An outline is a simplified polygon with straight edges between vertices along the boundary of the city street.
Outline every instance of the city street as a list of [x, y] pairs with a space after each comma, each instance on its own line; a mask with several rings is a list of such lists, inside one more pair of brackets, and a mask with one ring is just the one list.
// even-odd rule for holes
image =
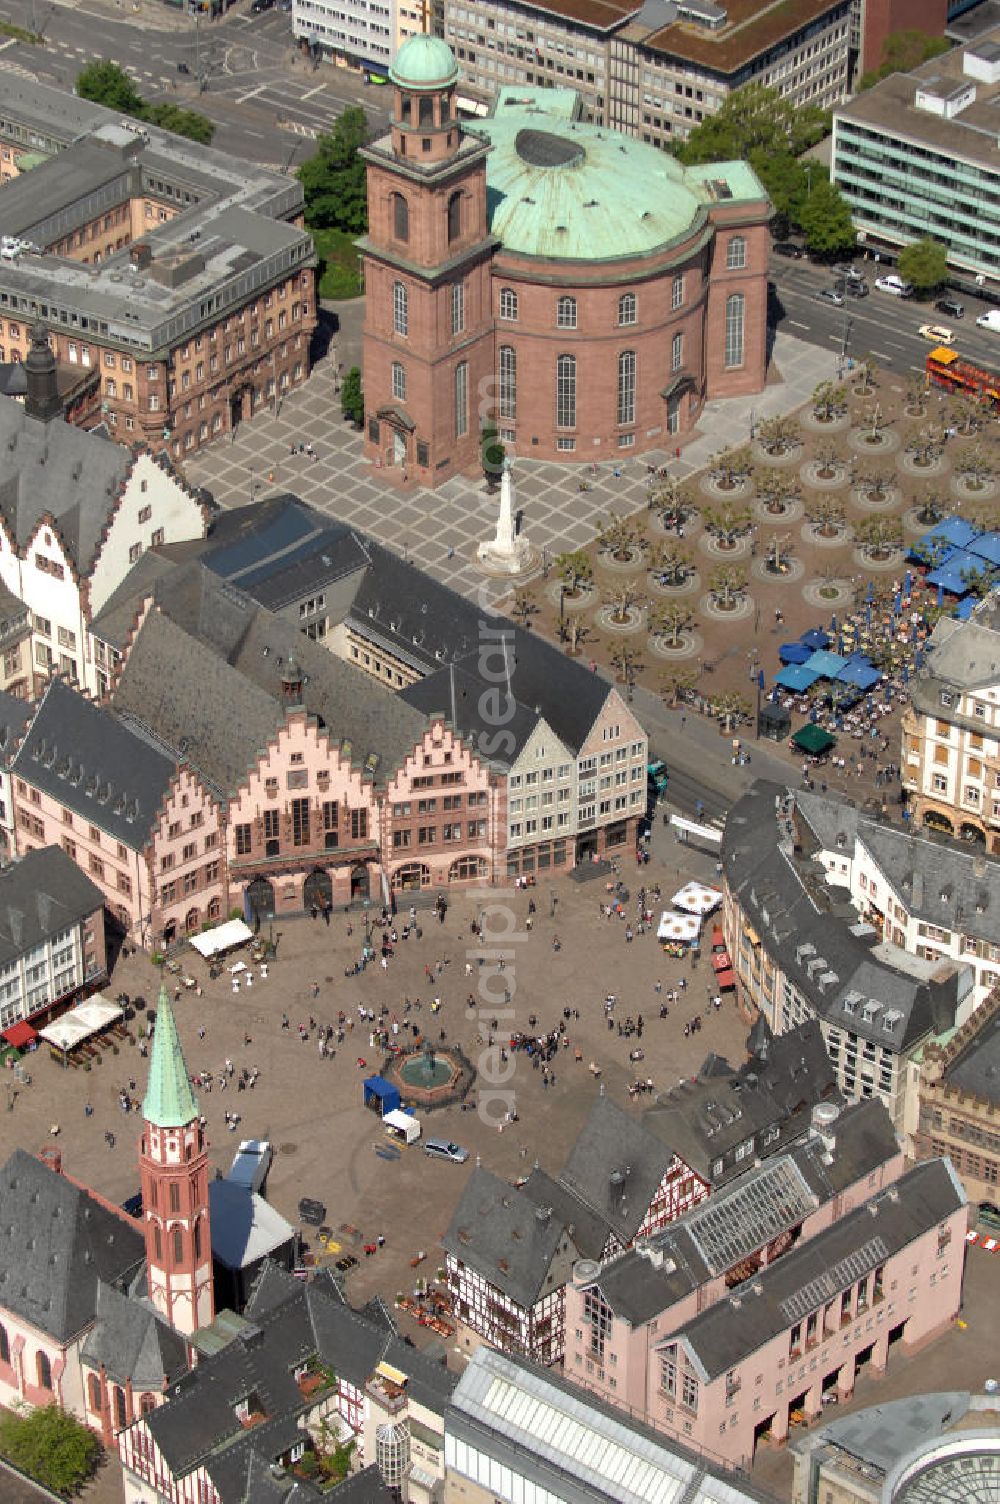
[[[93, 8], [34, 0], [0, 0], [0, 17], [42, 34], [44, 47], [9, 40], [0, 44], [0, 75], [8, 70], [71, 90], [83, 65], [99, 58], [115, 60], [131, 75], [142, 95], [153, 100], [166, 100], [201, 111], [217, 124], [214, 147], [256, 161], [289, 169], [310, 154], [316, 133], [329, 127], [346, 106], [364, 106], [374, 134], [388, 124], [388, 91], [366, 87], [360, 76], [326, 63], [313, 65], [293, 45], [290, 15], [273, 9], [260, 17], [234, 13], [219, 21], [198, 23], [154, 0], [147, 0], [137, 16], [109, 14], [107, 0], [92, 0]], [[190, 70], [185, 76], [177, 71], [181, 62]], [[199, 71], [205, 87], [199, 93]]]
[[800, 339], [859, 360], [871, 356], [881, 367], [903, 377], [924, 370], [926, 354], [933, 346], [917, 332], [921, 323], [941, 323], [955, 332], [954, 347], [971, 360], [1000, 366], [1000, 334], [976, 328], [975, 317], [993, 305], [962, 295], [958, 296], [966, 311], [963, 319], [957, 322], [933, 309], [933, 303], [894, 297], [875, 288], [874, 280], [888, 269], [856, 255], [853, 264], [865, 274], [871, 290], [866, 298], [849, 298], [841, 308], [819, 298], [820, 289], [832, 287], [836, 278], [830, 269], [805, 259], [797, 260], [772, 256], [770, 270], [773, 286], [769, 315], [776, 326]]

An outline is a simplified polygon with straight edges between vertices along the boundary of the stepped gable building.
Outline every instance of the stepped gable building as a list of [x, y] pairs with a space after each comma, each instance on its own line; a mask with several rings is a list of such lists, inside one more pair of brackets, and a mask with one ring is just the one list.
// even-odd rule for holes
[[125, 724], [113, 711], [95, 705], [58, 677], [51, 681], [10, 764], [18, 853], [58, 843], [103, 893], [108, 914], [119, 934], [146, 948], [201, 929], [203, 922], [222, 918], [225, 876], [220, 807], [201, 777], [176, 754]]
[[810, 820], [837, 828], [811, 804], [800, 817], [798, 795], [779, 785], [759, 779], [729, 812], [722, 843], [723, 928], [737, 977], [739, 1002], [748, 1013], [762, 1013], [776, 1037], [809, 1021], [818, 1022], [839, 1090], [848, 1098], [877, 1095], [886, 1103], [898, 1131], [904, 1130], [910, 1061], [925, 1041], [953, 1026], [972, 985], [972, 975], [958, 962], [929, 951], [930, 959], [884, 943], [874, 925], [866, 922], [833, 882], [825, 861], [846, 862], [848, 848], [836, 839], [831, 851], [811, 827]]
[[[90, 621], [149, 546], [204, 536], [208, 509], [175, 474], [168, 460], [138, 445], [131, 451], [66, 424], [54, 399], [54, 361], [43, 326], [31, 330], [32, 346], [25, 362], [30, 388], [24, 405], [0, 398], [0, 582], [12, 600], [12, 620], [21, 621], [24, 607], [30, 612], [29, 663], [21, 646], [16, 667], [6, 662], [9, 649], [0, 634], [0, 650], [5, 656], [5, 677], [30, 698], [40, 694], [50, 673], [55, 670], [93, 690], [98, 686], [88, 638]], [[22, 630], [10, 634], [20, 642]]]
[[1000, 985], [955, 1034], [928, 1043], [917, 1058], [919, 1077], [913, 1106], [912, 1145], [914, 1156], [920, 1160], [946, 1154], [959, 1174], [983, 1227], [992, 1231], [1000, 1226], [1000, 1003]]
[[0, 358], [26, 359], [35, 320], [49, 324], [59, 362], [99, 373], [101, 418], [112, 435], [125, 444], [141, 442], [178, 459], [302, 383], [309, 371], [311, 334], [315, 326], [315, 256], [310, 235], [302, 228], [303, 192], [297, 180], [190, 141], [38, 82], [9, 75], [0, 114], [0, 151], [4, 152], [0, 218], [13, 249], [0, 263]]
[[18, 1046], [32, 1041], [34, 1032], [27, 1020], [39, 1024], [47, 1022], [54, 1010], [70, 1003], [84, 988], [93, 989], [107, 977], [108, 967], [105, 944], [105, 895], [62, 849], [53, 845], [29, 852], [17, 862], [0, 870], [0, 1032], [5, 1040]]
[[542, 459], [616, 462], [625, 455], [673, 445], [692, 428], [707, 398], [757, 392], [765, 382], [769, 202], [754, 172], [743, 162], [684, 170], [673, 158], [624, 135], [586, 123], [573, 89], [502, 88], [489, 117], [466, 125], [455, 114], [459, 66], [448, 44], [428, 35], [407, 39], [392, 64], [393, 118], [389, 134], [363, 149], [368, 168], [369, 231], [363, 243], [367, 305], [363, 352], [367, 423], [366, 456], [401, 479], [429, 486], [481, 466], [480, 429], [491, 423], [511, 452]]

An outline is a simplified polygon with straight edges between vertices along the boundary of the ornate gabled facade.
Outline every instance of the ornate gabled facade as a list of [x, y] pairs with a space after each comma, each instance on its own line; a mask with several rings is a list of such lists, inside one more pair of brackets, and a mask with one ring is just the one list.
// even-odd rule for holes
[[462, 884], [487, 884], [497, 880], [502, 862], [503, 824], [503, 788], [467, 743], [439, 719], [428, 727], [420, 740], [380, 791], [381, 839], [384, 869], [394, 892]]

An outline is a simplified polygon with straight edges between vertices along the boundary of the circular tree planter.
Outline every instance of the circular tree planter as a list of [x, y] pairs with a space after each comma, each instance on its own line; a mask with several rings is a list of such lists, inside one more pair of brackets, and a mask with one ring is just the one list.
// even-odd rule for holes
[[641, 567], [643, 560], [643, 550], [636, 548], [631, 548], [625, 552], [622, 552], [620, 556], [609, 552], [599, 551], [595, 560], [599, 567], [610, 572], [627, 573], [634, 573]]
[[[846, 484], [849, 478], [849, 471], [846, 464], [838, 464], [830, 467], [821, 466], [817, 460], [810, 460], [800, 467], [799, 474], [805, 484], [819, 490], [836, 490]], [[829, 467], [829, 474], [821, 473]]]
[[950, 468], [950, 463], [943, 453], [939, 453], [924, 461], [908, 453], [903, 453], [898, 457], [897, 462], [899, 466], [905, 473], [917, 477], [926, 478], [932, 476], [939, 476], [947, 472]]
[[875, 431], [870, 427], [859, 425], [851, 429], [847, 436], [847, 441], [851, 448], [860, 454], [867, 455], [885, 456], [898, 450], [901, 442], [899, 435], [888, 427], [883, 427]]
[[644, 613], [638, 606], [629, 607], [620, 620], [616, 620], [616, 609], [612, 606], [604, 606], [594, 615], [594, 621], [600, 630], [620, 635], [629, 635], [642, 629], [644, 622]]
[[754, 441], [752, 448], [754, 458], [761, 463], [769, 466], [782, 467], [797, 463], [801, 456], [802, 444], [800, 442], [778, 451], [773, 452], [769, 451], [758, 441]]
[[683, 534], [679, 534], [675, 525], [666, 526], [663, 522], [661, 512], [653, 511], [648, 520], [648, 528], [658, 536], [685, 540], [703, 525], [703, 520], [699, 513], [695, 512], [685, 517], [682, 524]]
[[698, 547], [710, 557], [721, 560], [732, 560], [750, 553], [751, 540], [748, 532], [741, 533], [731, 544], [719, 539], [715, 534], [706, 532], [699, 541]]
[[596, 595], [596, 591], [593, 585], [581, 586], [575, 594], [568, 592], [563, 593], [559, 581], [547, 587], [545, 594], [550, 601], [558, 608], [562, 605], [562, 609], [568, 612], [579, 611], [593, 605]]
[[728, 486], [724, 481], [720, 481], [708, 472], [701, 476], [699, 483], [700, 489], [712, 499], [718, 501], [746, 500], [752, 495], [752, 484], [748, 476]]
[[995, 478], [979, 481], [975, 481], [959, 472], [950, 479], [950, 488], [953, 494], [960, 499], [977, 502], [991, 499], [1000, 493], [1000, 478]]
[[710, 593], [703, 597], [699, 603], [699, 610], [710, 619], [717, 621], [731, 622], [743, 620], [754, 615], [755, 603], [749, 593], [738, 597], [728, 606], [724, 606]]
[[704, 646], [702, 637], [696, 632], [686, 628], [679, 636], [678, 642], [675, 644], [662, 634], [651, 634], [648, 639], [648, 647], [653, 654], [662, 659], [669, 661], [677, 661], [692, 657], [701, 652]]
[[904, 553], [901, 546], [896, 546], [889, 549], [876, 552], [870, 551], [862, 547], [855, 548], [853, 556], [855, 562], [864, 569], [872, 571], [884, 572], [899, 568], [904, 558]]
[[769, 558], [755, 558], [750, 571], [752, 577], [770, 585], [784, 585], [796, 582], [805, 575], [805, 566], [802, 560], [794, 557], [787, 559], [782, 570], [776, 571], [771, 568]]
[[647, 575], [647, 584], [650, 591], [658, 595], [670, 598], [685, 595], [691, 593], [699, 587], [700, 577], [696, 570], [691, 570], [680, 583], [672, 584], [659, 583], [651, 570]]
[[803, 525], [800, 536], [807, 545], [822, 548], [837, 548], [845, 546], [850, 540], [851, 531], [847, 523], [826, 531], [819, 525], [808, 521]]
[[898, 507], [902, 494], [900, 488], [895, 485], [889, 485], [881, 497], [860, 487], [853, 487], [851, 493], [851, 503], [860, 510], [878, 513], [885, 513], [893, 511]]
[[800, 421], [803, 427], [814, 433], [827, 435], [845, 430], [851, 425], [850, 413], [846, 411], [835, 415], [829, 419], [817, 417], [814, 411], [810, 409], [800, 414]]
[[854, 596], [854, 587], [849, 579], [833, 580], [818, 580], [812, 579], [804, 585], [801, 592], [803, 599], [811, 606], [823, 609], [831, 609], [853, 604]]
[[784, 524], [797, 521], [804, 513], [804, 502], [798, 497], [793, 497], [783, 503], [781, 509], [776, 512], [758, 498], [752, 505], [752, 511], [756, 520], [767, 525]]

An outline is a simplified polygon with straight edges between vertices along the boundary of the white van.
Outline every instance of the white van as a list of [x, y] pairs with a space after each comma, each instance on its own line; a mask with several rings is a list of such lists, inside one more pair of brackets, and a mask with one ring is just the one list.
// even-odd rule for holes
[[983, 328], [995, 331], [1000, 331], [1000, 308], [993, 308], [982, 314], [977, 317], [976, 322], [977, 327]]
[[913, 293], [913, 286], [895, 274], [888, 274], [875, 280], [875, 285], [877, 289], [902, 298], [910, 298]]

